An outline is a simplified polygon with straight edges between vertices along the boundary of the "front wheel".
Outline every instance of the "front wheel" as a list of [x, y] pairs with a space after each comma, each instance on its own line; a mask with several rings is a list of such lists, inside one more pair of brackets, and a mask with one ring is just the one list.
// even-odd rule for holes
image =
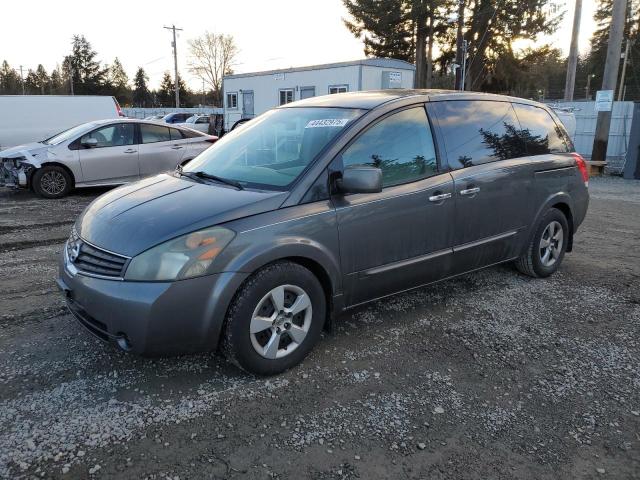
[[546, 212], [539, 223], [535, 233], [526, 251], [515, 263], [516, 268], [522, 273], [534, 277], [547, 277], [554, 273], [559, 267], [566, 251], [569, 235], [568, 223], [564, 214], [558, 209], [552, 208]]
[[317, 342], [321, 333], [326, 313], [326, 302], [323, 288], [314, 274], [302, 266], [292, 262], [279, 262], [261, 269], [250, 277], [240, 289], [234, 298], [227, 315], [223, 344], [224, 351], [228, 359], [244, 370], [261, 375], [271, 375], [283, 372], [301, 362]]
[[61, 167], [57, 166], [46, 166], [35, 171], [33, 175], [32, 184], [35, 193], [42, 197], [52, 199], [61, 198], [68, 194], [72, 187], [72, 181], [71, 177], [67, 171]]

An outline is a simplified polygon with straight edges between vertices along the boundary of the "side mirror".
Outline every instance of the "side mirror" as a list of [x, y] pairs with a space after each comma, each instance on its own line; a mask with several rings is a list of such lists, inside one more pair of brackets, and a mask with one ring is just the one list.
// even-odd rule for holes
[[338, 179], [336, 183], [341, 193], [377, 193], [382, 191], [382, 173], [381, 169], [371, 166], [357, 165], [353, 165], [345, 168], [343, 172], [342, 178]]
[[95, 138], [88, 138], [82, 141], [82, 143], [83, 147], [88, 148], [94, 148], [98, 146], [98, 140]]

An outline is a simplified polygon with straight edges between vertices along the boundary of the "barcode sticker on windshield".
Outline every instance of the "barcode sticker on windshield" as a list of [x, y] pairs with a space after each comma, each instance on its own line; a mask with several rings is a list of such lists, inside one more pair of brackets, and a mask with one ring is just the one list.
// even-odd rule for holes
[[311, 128], [332, 127], [343, 127], [348, 123], [349, 119], [318, 119], [309, 121], [305, 128]]

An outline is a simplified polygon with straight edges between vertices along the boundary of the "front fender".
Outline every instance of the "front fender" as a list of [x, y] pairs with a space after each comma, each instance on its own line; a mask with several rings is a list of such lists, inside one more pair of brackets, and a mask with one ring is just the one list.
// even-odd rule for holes
[[330, 290], [334, 296], [342, 291], [342, 280], [339, 267], [339, 260], [330, 250], [327, 246], [313, 239], [299, 236], [282, 236], [267, 244], [262, 242], [251, 244], [241, 251], [236, 251], [236, 255], [230, 262], [225, 265], [225, 271], [252, 273], [266, 265], [284, 259], [300, 259], [312, 262], [323, 269], [331, 283]]

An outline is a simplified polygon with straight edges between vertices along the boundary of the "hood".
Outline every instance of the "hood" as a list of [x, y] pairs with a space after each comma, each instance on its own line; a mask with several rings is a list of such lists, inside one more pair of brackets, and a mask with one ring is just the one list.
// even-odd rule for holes
[[93, 201], [77, 219], [76, 228], [81, 237], [92, 244], [110, 251], [128, 256], [134, 256], [151, 247], [180, 235], [236, 219], [277, 209], [287, 197], [288, 192], [270, 192], [250, 190], [241, 190], [213, 183], [203, 184], [165, 174], [161, 174], [112, 190]]
[[34, 156], [36, 160], [39, 156], [48, 151], [49, 145], [45, 145], [41, 143], [34, 142], [30, 143], [16, 146], [6, 149], [0, 151], [0, 158], [13, 158], [25, 156], [31, 163], [31, 157]]

